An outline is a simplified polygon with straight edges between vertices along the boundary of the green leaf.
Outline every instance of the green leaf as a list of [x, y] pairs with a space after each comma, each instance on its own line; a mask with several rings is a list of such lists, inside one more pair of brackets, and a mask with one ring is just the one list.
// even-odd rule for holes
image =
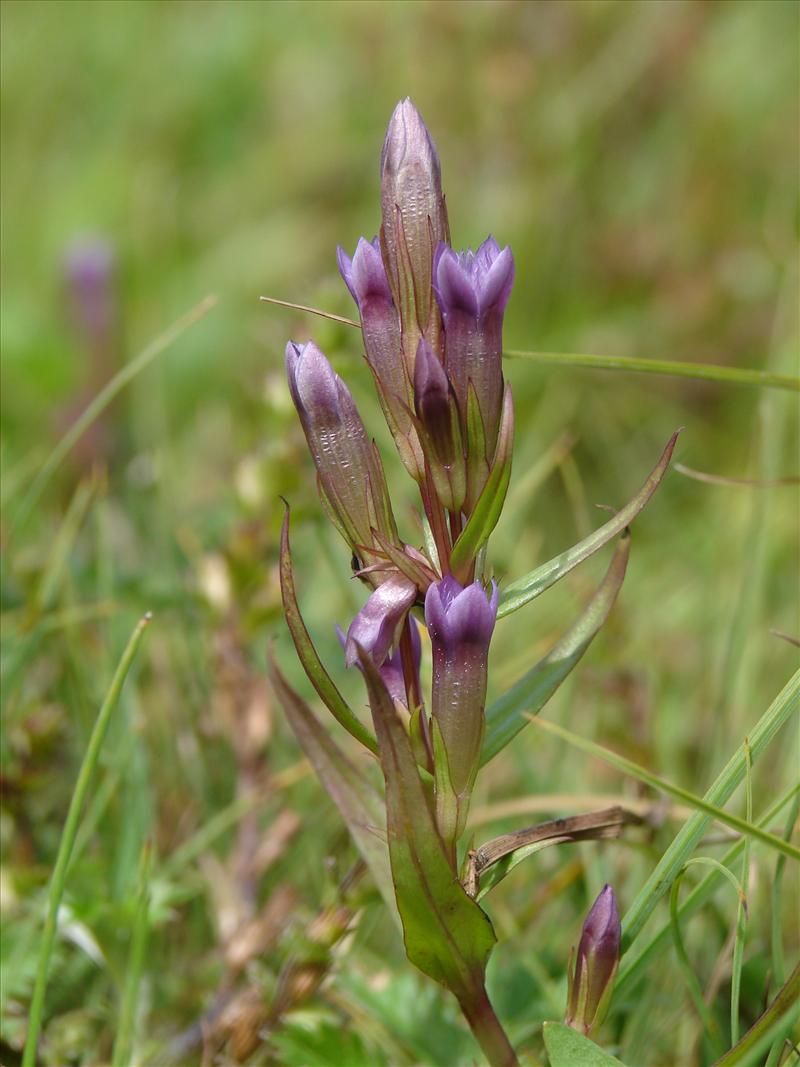
[[490, 920], [478, 905], [468, 897], [455, 874], [433, 818], [428, 796], [422, 784], [408, 736], [384, 683], [371, 659], [359, 649], [360, 661], [366, 680], [386, 787], [386, 806], [389, 849], [397, 903], [403, 925], [405, 946], [409, 960], [424, 973], [446, 986], [460, 998], [482, 985], [487, 958], [496, 940]]
[[679, 968], [682, 973], [690, 995], [702, 1023], [703, 1031], [713, 1050], [715, 1056], [720, 1055], [724, 1049], [718, 1024], [711, 1008], [706, 1004], [702, 987], [688, 957], [681, 931], [678, 915], [678, 896], [684, 868], [678, 875], [673, 883], [670, 895], [670, 919], [674, 946]]
[[358, 850], [368, 867], [384, 900], [396, 918], [396, 912], [388, 854], [385, 842], [386, 826], [381, 798], [363, 773], [348, 759], [318, 720], [306, 702], [288, 685], [270, 649], [268, 663], [270, 680], [294, 733], [321, 782], [337, 806]]
[[796, 391], [800, 391], [800, 378], [756, 369], [740, 368], [710, 364], [602, 355], [521, 351], [510, 350], [503, 353], [504, 357], [523, 359], [539, 363], [654, 374], [741, 385], [752, 385]]
[[627, 505], [614, 515], [612, 519], [578, 543], [508, 586], [501, 595], [498, 613], [498, 619], [508, 615], [530, 602], [610, 541], [625, 530], [642, 510], [656, 491], [668, 467], [680, 429], [674, 433], [665, 447], [659, 460], [638, 492]]
[[750, 822], [728, 812], [706, 799], [699, 796], [656, 775], [630, 760], [557, 724], [543, 720], [536, 720], [537, 727], [552, 733], [585, 752], [598, 758], [651, 787], [674, 797], [693, 807], [709, 820], [713, 819], [743, 834], [754, 838], [800, 862], [800, 849], [790, 843]]
[[551, 1067], [624, 1067], [620, 1060], [605, 1052], [591, 1040], [565, 1024], [557, 1022], [545, 1022], [543, 1029], [544, 1042], [550, 1061]]
[[289, 540], [290, 511], [286, 506], [281, 533], [280, 556], [280, 583], [285, 616], [299, 659], [310, 681], [325, 704], [340, 724], [356, 739], [377, 755], [377, 742], [348, 705], [320, 660], [300, 612], [295, 590]]
[[605, 577], [587, 606], [576, 622], [548, 653], [513, 686], [489, 706], [486, 713], [486, 734], [481, 757], [481, 765], [486, 764], [512, 740], [529, 722], [528, 715], [535, 714], [542, 708], [580, 659], [608, 617], [624, 579], [630, 551], [631, 537], [627, 534], [620, 539]]
[[[695, 812], [685, 823], [652, 872], [623, 919], [622, 954], [630, 947], [660, 900], [707, 830], [712, 817], [704, 812]], [[800, 696], [800, 670], [792, 677], [756, 725], [747, 735], [751, 758], [755, 760], [797, 709]], [[737, 750], [706, 793], [704, 799], [714, 805], [725, 804], [744, 778], [746, 758], [743, 744]]]
[[487, 481], [481, 492], [470, 518], [453, 546], [450, 563], [454, 576], [463, 584], [467, 579], [476, 555], [488, 539], [500, 517], [508, 488], [511, 473], [514, 425], [513, 408], [510, 386], [506, 386], [502, 416], [495, 453]]

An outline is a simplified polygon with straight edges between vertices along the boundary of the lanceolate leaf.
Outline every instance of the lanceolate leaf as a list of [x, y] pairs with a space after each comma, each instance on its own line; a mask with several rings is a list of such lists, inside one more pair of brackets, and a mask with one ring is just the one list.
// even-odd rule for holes
[[369, 657], [362, 652], [360, 658], [367, 685], [386, 786], [386, 804], [389, 851], [398, 909], [402, 920], [407, 956], [413, 964], [460, 997], [482, 985], [486, 961], [495, 939], [491, 923], [480, 907], [468, 897], [451, 868], [444, 845], [436, 827], [427, 796], [422, 784], [408, 736], [379, 673]]
[[624, 578], [630, 551], [630, 537], [627, 533], [620, 540], [605, 577], [579, 619], [542, 660], [533, 667], [510, 689], [490, 705], [486, 713], [486, 734], [480, 762], [485, 764], [504, 748], [529, 721], [528, 715], [538, 713], [580, 659], [608, 617]]
[[385, 842], [386, 826], [382, 800], [363, 773], [354, 766], [333, 740], [306, 703], [288, 684], [270, 650], [268, 662], [270, 680], [294, 733], [321, 782], [338, 808], [362, 857], [366, 863], [384, 900], [395, 918], [396, 914], [388, 852]]
[[512, 461], [514, 420], [510, 387], [506, 386], [503, 413], [495, 455], [489, 475], [468, 522], [454, 545], [450, 561], [452, 573], [463, 584], [468, 578], [470, 569], [479, 549], [485, 544], [499, 519], [509, 485]]
[[668, 467], [680, 429], [672, 435], [657, 464], [633, 499], [600, 528], [575, 545], [506, 587], [501, 596], [498, 614], [499, 619], [519, 609], [534, 599], [582, 562], [627, 528], [648, 502], [658, 487]]
[[374, 738], [349, 707], [320, 660], [300, 612], [295, 590], [289, 540], [289, 528], [290, 514], [287, 506], [284, 516], [281, 534], [280, 563], [280, 584], [286, 620], [300, 661], [309, 679], [322, 700], [342, 726], [373, 753], [377, 754], [377, 745]]

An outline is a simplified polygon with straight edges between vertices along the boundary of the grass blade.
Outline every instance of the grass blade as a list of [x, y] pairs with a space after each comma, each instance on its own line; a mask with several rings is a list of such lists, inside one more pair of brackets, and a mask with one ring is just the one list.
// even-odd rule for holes
[[[781, 931], [782, 889], [783, 878], [786, 861], [786, 857], [782, 855], [777, 858], [775, 874], [772, 885], [772, 918], [771, 935], [772, 965], [773, 977], [776, 984], [784, 982], [785, 967]], [[800, 810], [800, 786], [798, 788], [788, 815], [784, 832], [784, 838], [790, 841]]]
[[[685, 866], [701, 862], [714, 868], [691, 892], [680, 907], [679, 914], [682, 921], [695, 913], [712, 897], [723, 874], [739, 889], [735, 877], [728, 868], [743, 852], [745, 839], [741, 838], [727, 851], [719, 862], [706, 857], [688, 860]], [[669, 944], [671, 924], [667, 923], [656, 932], [645, 945], [639, 948], [635, 954], [631, 953], [622, 961], [615, 985], [616, 996], [621, 997], [627, 994], [639, 979], [647, 966]], [[800, 785], [799, 783], [767, 810], [758, 821], [759, 826], [768, 826], [791, 801], [800, 799]], [[786, 859], [780, 855], [779, 862]]]
[[79, 439], [115, 398], [139, 373], [181, 336], [184, 332], [205, 316], [216, 304], [217, 296], [209, 295], [169, 327], [122, 368], [93, 399], [67, 432], [63, 435], [34, 478], [13, 520], [13, 530], [18, 531], [24, 526], [49, 480]]
[[99, 758], [106, 732], [118, 702], [127, 675], [136, 655], [145, 629], [151, 617], [148, 612], [137, 625], [121, 657], [105, 699], [98, 714], [78, 776], [69, 807], [49, 888], [47, 913], [40, 946], [35, 983], [29, 1013], [28, 1031], [22, 1063], [22, 1067], [35, 1067], [50, 960], [56, 936], [58, 913], [65, 886], [66, 878], [83, 807]]
[[738, 1043], [713, 1064], [713, 1067], [748, 1067], [756, 1062], [765, 1048], [779, 1036], [781, 1032], [788, 1032], [800, 1012], [800, 964], [798, 964], [787, 981], [773, 1001]]
[[511, 584], [502, 592], [498, 612], [498, 619], [508, 615], [530, 602], [626, 529], [653, 496], [667, 470], [680, 430], [674, 433], [665, 447], [658, 462], [636, 495], [609, 521], [578, 543]]
[[386, 839], [386, 820], [381, 798], [362, 771], [352, 763], [321, 724], [305, 701], [289, 686], [270, 651], [268, 665], [270, 681], [293, 731], [322, 784], [336, 805], [385, 902], [393, 915], [397, 918]]
[[[622, 953], [631, 946], [659, 901], [704, 834], [711, 820], [711, 815], [698, 811], [683, 826], [650, 875], [623, 919]], [[800, 695], [800, 671], [796, 671], [748, 736], [751, 758], [755, 760], [797, 709]], [[713, 805], [725, 804], [742, 781], [745, 773], [744, 749], [742, 745], [734, 754], [705, 795], [705, 801]], [[785, 850], [786, 842], [781, 842], [781, 851]]]
[[537, 713], [549, 699], [580, 659], [606, 621], [614, 604], [625, 575], [630, 551], [631, 538], [628, 534], [620, 539], [605, 577], [582, 614], [575, 623], [547, 654], [504, 694], [490, 704], [486, 714], [486, 733], [480, 764], [485, 765], [523, 729], [529, 720], [528, 715]]
[[750, 836], [800, 862], [800, 849], [781, 838], [743, 819], [728, 812], [705, 798], [700, 797], [653, 774], [645, 768], [612, 751], [561, 726], [541, 719], [534, 719], [537, 726], [556, 735], [576, 747], [600, 759], [655, 789], [673, 796], [691, 806], [708, 821], [714, 819], [745, 835]]
[[662, 375], [737, 385], [756, 386], [794, 391], [800, 391], [800, 378], [757, 369], [728, 367], [719, 365], [677, 361], [657, 360], [641, 358], [598, 355], [510, 350], [503, 353], [506, 358], [521, 359], [544, 364]]
[[[748, 891], [749, 881], [751, 842], [748, 835], [745, 840], [741, 880], [742, 892], [737, 909], [736, 928], [732, 965], [730, 1011], [731, 1045], [735, 1045], [739, 1038], [739, 1009], [741, 986], [741, 978], [747, 918], [747, 912], [745, 895]], [[748, 738], [744, 740], [746, 807], [746, 821], [752, 824], [752, 798], [751, 761]]]
[[702, 1022], [707, 1036], [716, 1056], [720, 1055], [724, 1048], [719, 1028], [709, 1006], [706, 1004], [701, 985], [692, 967], [683, 941], [678, 914], [678, 898], [683, 872], [681, 870], [673, 883], [670, 895], [670, 923], [677, 960], [696, 1010]]
[[131, 936], [130, 949], [118, 1027], [112, 1055], [112, 1067], [126, 1067], [130, 1064], [133, 1047], [140, 985], [145, 953], [148, 929], [150, 887], [150, 878], [152, 851], [150, 843], [146, 842], [141, 853], [139, 870], [137, 904]]

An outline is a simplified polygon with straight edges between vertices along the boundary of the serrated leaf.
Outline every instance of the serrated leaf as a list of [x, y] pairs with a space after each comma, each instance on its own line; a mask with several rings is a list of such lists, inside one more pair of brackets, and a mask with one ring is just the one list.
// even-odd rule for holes
[[279, 668], [270, 649], [268, 660], [269, 677], [293, 731], [322, 784], [338, 808], [358, 850], [368, 867], [383, 898], [393, 915], [397, 918], [386, 840], [386, 821], [381, 798], [363, 773], [348, 759], [318, 720], [308, 705], [289, 685]]
[[615, 537], [624, 531], [642, 510], [656, 491], [668, 467], [680, 429], [672, 435], [656, 465], [636, 495], [610, 520], [583, 540], [509, 585], [502, 591], [498, 612], [498, 620], [524, 606], [562, 578], [579, 564], [592, 555]]
[[514, 425], [513, 408], [510, 386], [506, 386], [502, 417], [495, 454], [488, 477], [467, 523], [453, 546], [450, 562], [453, 575], [463, 584], [468, 578], [475, 556], [488, 539], [500, 517], [508, 488], [511, 473]]
[[582, 614], [571, 628], [553, 647], [548, 654], [533, 667], [509, 690], [490, 705], [486, 713], [486, 734], [481, 756], [481, 765], [485, 764], [504, 748], [529, 721], [527, 716], [539, 712], [577, 663], [607, 619], [623, 581], [630, 552], [630, 535], [625, 535], [620, 539], [605, 577]]
[[359, 650], [360, 660], [366, 681], [386, 787], [386, 806], [389, 852], [398, 908], [402, 922], [407, 956], [414, 965], [459, 996], [474, 991], [477, 983], [482, 987], [487, 957], [496, 940], [490, 920], [478, 905], [468, 897], [451, 867], [444, 844], [437, 829], [426, 792], [421, 781], [409, 738], [377, 669], [369, 657]]
[[560, 1022], [545, 1022], [543, 1029], [544, 1041], [551, 1067], [624, 1067], [621, 1061], [607, 1053], [592, 1041], [577, 1031]]
[[286, 621], [302, 666], [320, 697], [339, 723], [357, 740], [377, 755], [377, 742], [346, 702], [320, 660], [301, 615], [296, 595], [289, 541], [290, 512], [287, 505], [284, 515], [281, 533], [280, 554], [280, 585]]

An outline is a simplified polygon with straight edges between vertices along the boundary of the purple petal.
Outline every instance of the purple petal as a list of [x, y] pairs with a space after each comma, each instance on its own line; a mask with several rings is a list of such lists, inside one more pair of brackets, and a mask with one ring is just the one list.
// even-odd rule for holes
[[488, 649], [495, 623], [499, 597], [496, 583], [492, 582], [492, 591], [489, 600], [481, 583], [477, 581], [463, 589], [453, 577], [447, 576], [439, 582], [432, 583], [427, 592], [425, 603], [425, 616], [432, 642], [447, 648], [470, 646]]
[[396, 173], [405, 165], [421, 165], [438, 175], [440, 171], [440, 162], [436, 148], [426, 125], [411, 99], [407, 97], [396, 105], [389, 122], [381, 154], [381, 173]]
[[338, 410], [340, 391], [338, 387], [340, 380], [324, 355], [312, 341], [302, 346], [290, 341], [286, 348], [286, 366], [290, 389], [293, 399], [301, 414], [309, 412], [332, 414]]
[[469, 270], [452, 249], [440, 245], [441, 252], [437, 250], [435, 282], [434, 290], [442, 313], [446, 320], [447, 313], [452, 310], [462, 310], [477, 318], [478, 310], [478, 302], [476, 289]]
[[347, 666], [353, 666], [358, 660], [357, 644], [361, 646], [379, 666], [383, 663], [393, 642], [398, 626], [416, 600], [417, 586], [401, 575], [393, 575], [373, 592], [348, 629], [345, 653]]
[[391, 293], [377, 238], [370, 242], [363, 237], [359, 239], [352, 261], [340, 247], [337, 251], [337, 260], [341, 274], [359, 308], [363, 313], [364, 305], [369, 299], [377, 297], [391, 304], [392, 300]]
[[353, 282], [352, 274], [353, 270], [353, 262], [341, 246], [337, 246], [336, 254], [338, 267], [341, 275], [356, 304], [358, 304], [358, 297]]
[[489, 311], [494, 311], [501, 314], [505, 309], [513, 287], [515, 271], [514, 259], [510, 248], [506, 246], [502, 251], [498, 251], [497, 256], [489, 266], [481, 280], [479, 293], [480, 305], [480, 314], [485, 314]]

